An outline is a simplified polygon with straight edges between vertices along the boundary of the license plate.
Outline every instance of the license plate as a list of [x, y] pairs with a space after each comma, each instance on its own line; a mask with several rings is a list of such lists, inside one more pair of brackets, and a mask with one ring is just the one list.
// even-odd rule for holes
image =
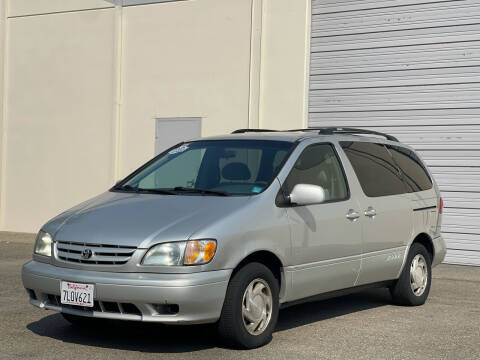
[[88, 307], [94, 307], [94, 284], [86, 284], [61, 281], [61, 303], [64, 304], [81, 306]]

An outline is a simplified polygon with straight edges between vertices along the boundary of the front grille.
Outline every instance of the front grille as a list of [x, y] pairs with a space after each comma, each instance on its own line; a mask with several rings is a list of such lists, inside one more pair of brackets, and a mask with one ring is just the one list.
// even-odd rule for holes
[[67, 262], [71, 262], [85, 264], [110, 265], [121, 265], [128, 262], [135, 251], [137, 247], [102, 244], [83, 243], [62, 241], [57, 241], [56, 243], [57, 255], [59, 259]]
[[123, 303], [100, 301], [94, 300], [94, 307], [86, 307], [73, 305], [63, 304], [61, 303], [60, 296], [56, 295], [48, 294], [47, 296], [49, 304], [63, 307], [83, 311], [93, 312], [92, 311], [98, 312], [111, 313], [122, 314], [137, 315], [141, 316], [142, 314], [135, 304], [127, 303]]

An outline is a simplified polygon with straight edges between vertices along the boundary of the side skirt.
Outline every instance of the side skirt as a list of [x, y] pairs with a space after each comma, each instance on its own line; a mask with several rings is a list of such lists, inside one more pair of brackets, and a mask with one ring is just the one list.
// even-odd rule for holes
[[312, 302], [343, 296], [362, 291], [367, 289], [388, 287], [392, 285], [396, 280], [387, 280], [389, 281], [384, 281], [368, 284], [353, 287], [324, 293], [293, 301], [289, 302], [282, 303], [280, 306], [281, 309], [288, 308], [288, 307], [304, 303]]

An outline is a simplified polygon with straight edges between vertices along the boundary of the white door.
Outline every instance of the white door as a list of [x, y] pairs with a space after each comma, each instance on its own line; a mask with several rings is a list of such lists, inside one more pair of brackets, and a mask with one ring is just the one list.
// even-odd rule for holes
[[440, 187], [445, 205], [442, 228], [448, 249], [445, 261], [451, 263], [480, 265], [480, 8], [478, 0], [451, 1], [411, 0], [407, 1], [389, 0], [375, 1], [339, 0], [313, 0], [309, 110], [309, 126], [341, 126], [364, 127], [389, 133], [417, 149], [431, 170]]
[[157, 155], [169, 148], [181, 142], [197, 138], [201, 136], [201, 118], [156, 118], [156, 125], [155, 148], [155, 154]]

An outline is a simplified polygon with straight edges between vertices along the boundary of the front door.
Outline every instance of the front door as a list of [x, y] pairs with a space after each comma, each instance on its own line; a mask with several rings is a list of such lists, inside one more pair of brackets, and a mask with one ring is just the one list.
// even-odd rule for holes
[[292, 293], [296, 299], [302, 298], [326, 292], [350, 287], [354, 285], [360, 269], [361, 257], [362, 225], [360, 220], [359, 206], [357, 198], [350, 195], [344, 172], [333, 145], [329, 143], [320, 143], [307, 146], [299, 157], [282, 187], [284, 193], [290, 194], [296, 184], [312, 184], [320, 186], [325, 190], [325, 202], [320, 204], [288, 207], [287, 212], [291, 228], [293, 265], [289, 269], [292, 273]]

